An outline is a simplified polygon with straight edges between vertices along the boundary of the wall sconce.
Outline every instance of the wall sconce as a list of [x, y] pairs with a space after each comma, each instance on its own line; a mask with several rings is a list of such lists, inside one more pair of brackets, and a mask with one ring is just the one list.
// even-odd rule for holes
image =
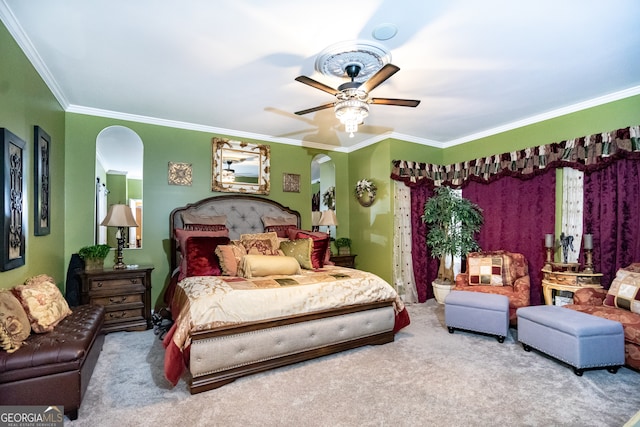
[[337, 217], [334, 210], [326, 210], [322, 211], [320, 219], [318, 223], [319, 226], [327, 226], [327, 234], [330, 234], [330, 226], [337, 226], [338, 224]]
[[123, 250], [125, 237], [125, 227], [139, 227], [134, 218], [130, 207], [123, 204], [115, 204], [110, 207], [106, 216], [101, 224], [103, 226], [114, 227], [118, 228], [116, 235], [117, 241], [117, 249], [116, 262], [113, 268], [116, 269], [125, 269], [127, 266], [123, 262]]

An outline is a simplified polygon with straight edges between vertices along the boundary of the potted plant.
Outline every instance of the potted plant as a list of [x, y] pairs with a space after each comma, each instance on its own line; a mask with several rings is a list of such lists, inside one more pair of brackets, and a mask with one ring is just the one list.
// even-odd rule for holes
[[84, 261], [85, 265], [85, 270], [98, 270], [103, 268], [104, 264], [104, 260], [107, 256], [111, 248], [109, 245], [103, 244], [98, 245], [91, 245], [81, 248], [78, 252], [79, 257]]
[[323, 202], [328, 209], [331, 210], [335, 210], [335, 187], [331, 185], [323, 194]]
[[480, 207], [456, 194], [454, 190], [448, 187], [439, 187], [434, 190], [434, 194], [425, 204], [422, 220], [428, 227], [426, 243], [431, 252], [431, 256], [439, 259], [439, 266], [437, 279], [432, 283], [434, 287], [434, 295], [439, 303], [443, 303], [446, 296], [454, 285], [453, 260], [455, 256], [462, 256], [479, 249], [479, 246], [475, 239], [475, 234], [479, 231], [483, 221], [482, 211]]
[[346, 237], [342, 237], [335, 240], [335, 245], [338, 250], [338, 254], [341, 255], [350, 255], [350, 253], [351, 239]]

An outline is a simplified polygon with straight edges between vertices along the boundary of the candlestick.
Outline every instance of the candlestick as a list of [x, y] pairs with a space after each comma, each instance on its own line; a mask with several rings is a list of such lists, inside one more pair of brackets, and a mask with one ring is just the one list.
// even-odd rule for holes
[[546, 234], [545, 237], [545, 247], [548, 248], [553, 248], [554, 244], [554, 235], [552, 234]]
[[584, 249], [587, 250], [592, 250], [593, 248], [593, 235], [591, 234], [586, 234], [583, 236], [584, 240]]

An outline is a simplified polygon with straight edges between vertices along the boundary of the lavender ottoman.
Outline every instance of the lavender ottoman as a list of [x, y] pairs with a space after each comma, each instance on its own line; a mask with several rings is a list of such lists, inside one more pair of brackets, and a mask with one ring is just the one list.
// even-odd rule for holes
[[619, 367], [624, 364], [624, 336], [622, 324], [618, 322], [557, 306], [546, 305], [519, 308], [517, 312], [518, 324], [518, 338], [526, 352], [534, 348], [572, 366], [575, 374], [581, 376], [586, 368], [606, 368], [611, 373], [616, 373]]
[[503, 343], [508, 333], [509, 323], [509, 298], [503, 295], [464, 291], [451, 291], [445, 299], [445, 324], [447, 325], [449, 333], [454, 333], [455, 329], [472, 331], [495, 335], [500, 343]]

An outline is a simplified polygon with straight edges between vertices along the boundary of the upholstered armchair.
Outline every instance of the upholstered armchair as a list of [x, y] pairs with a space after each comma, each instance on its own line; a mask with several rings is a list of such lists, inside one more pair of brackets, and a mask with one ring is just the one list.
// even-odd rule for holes
[[467, 265], [466, 272], [458, 274], [455, 281], [454, 290], [490, 293], [504, 295], [509, 298], [509, 316], [511, 325], [515, 325], [517, 321], [516, 310], [521, 307], [530, 306], [530, 279], [527, 261], [523, 254], [504, 251], [495, 251], [491, 252], [472, 252], [467, 255]]

